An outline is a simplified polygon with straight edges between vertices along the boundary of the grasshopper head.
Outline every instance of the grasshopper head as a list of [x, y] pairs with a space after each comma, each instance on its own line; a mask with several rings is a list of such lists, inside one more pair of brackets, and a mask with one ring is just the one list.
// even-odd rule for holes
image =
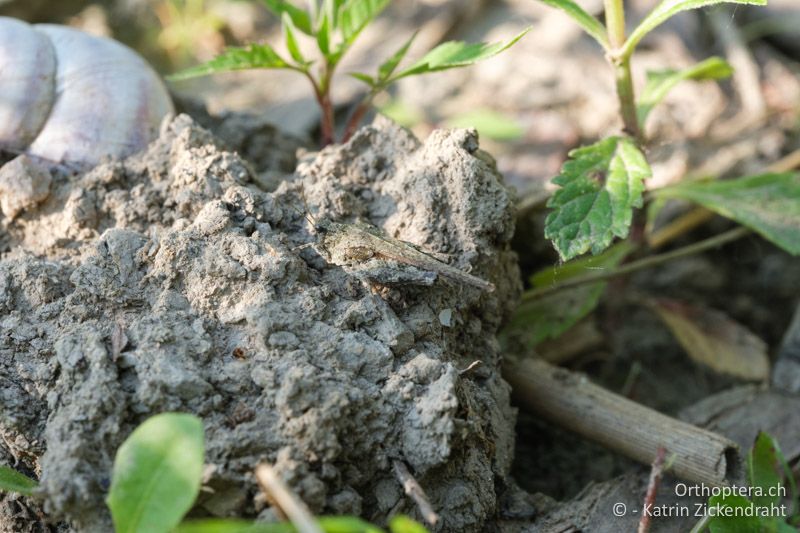
[[319, 234], [324, 235], [333, 230], [333, 226], [332, 222], [328, 220], [322, 219], [317, 222], [314, 226], [315, 230]]

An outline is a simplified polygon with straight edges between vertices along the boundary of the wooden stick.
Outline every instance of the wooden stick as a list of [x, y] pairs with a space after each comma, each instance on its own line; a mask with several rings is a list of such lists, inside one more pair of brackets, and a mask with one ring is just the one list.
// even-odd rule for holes
[[506, 361], [503, 366], [503, 376], [511, 384], [515, 401], [524, 408], [619, 453], [648, 465], [661, 446], [676, 456], [670, 471], [683, 480], [718, 486], [724, 485], [737, 474], [739, 465], [738, 446], [731, 440], [712, 432], [675, 419], [636, 403], [593, 384], [585, 376], [559, 368], [537, 359], [527, 359], [517, 362]]
[[404, 489], [405, 493], [415, 501], [425, 521], [429, 523], [431, 526], [435, 526], [439, 519], [437, 514], [430, 503], [423, 489], [409, 471], [406, 465], [402, 461], [394, 460], [393, 463], [394, 472]]
[[666, 451], [664, 447], [659, 447], [652, 465], [642, 513], [639, 524], [637, 533], [648, 533], [650, 528], [651, 519], [652, 513], [645, 512], [645, 509], [650, 508], [654, 505], [658, 489], [664, 470]]
[[255, 475], [258, 483], [268, 500], [272, 501], [283, 511], [300, 533], [324, 533], [304, 502], [291, 491], [271, 466], [262, 463], [255, 469]]

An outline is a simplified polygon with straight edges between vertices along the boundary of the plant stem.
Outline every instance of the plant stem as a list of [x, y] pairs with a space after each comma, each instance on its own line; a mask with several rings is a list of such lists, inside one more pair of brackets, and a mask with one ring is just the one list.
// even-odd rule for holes
[[643, 141], [640, 130], [636, 111], [635, 96], [631, 73], [629, 56], [619, 57], [618, 53], [624, 45], [626, 39], [625, 30], [625, 16], [623, 0], [605, 0], [605, 16], [609, 41], [612, 51], [609, 55], [609, 60], [615, 70], [616, 89], [620, 106], [620, 112], [623, 122], [625, 131], [640, 143]]
[[328, 91], [322, 95], [321, 99], [318, 99], [322, 111], [321, 124], [321, 132], [322, 136], [321, 143], [323, 147], [332, 144], [334, 141], [334, 135], [335, 127], [333, 106], [330, 97], [330, 93]]
[[533, 301], [563, 290], [583, 285], [607, 280], [644, 269], [656, 266], [680, 258], [688, 256], [717, 247], [740, 238], [752, 232], [749, 228], [739, 227], [734, 229], [704, 240], [666, 253], [650, 256], [624, 265], [618, 268], [604, 272], [600, 272], [569, 279], [564, 282], [526, 292], [522, 297], [522, 302]]
[[620, 105], [620, 112], [623, 120], [624, 130], [641, 144], [643, 144], [643, 138], [639, 127], [635, 101], [635, 96], [630, 67], [630, 58], [625, 58], [618, 64], [614, 64], [615, 69], [616, 87], [618, 97]]
[[365, 115], [372, 105], [373, 100], [377, 92], [372, 89], [359, 103], [353, 111], [349, 118], [344, 131], [342, 139], [342, 143], [349, 141], [360, 125]]
[[330, 99], [329, 88], [329, 84], [324, 88], [307, 69], [299, 71], [309, 80], [313, 88], [314, 94], [321, 111], [320, 125], [321, 135], [321, 143], [323, 147], [333, 142], [334, 135], [333, 109]]
[[660, 248], [698, 226], [706, 222], [714, 217], [716, 214], [702, 207], [697, 207], [688, 212], [669, 223], [662, 228], [652, 233], [647, 240], [651, 249], [656, 249]]
[[[666, 450], [662, 445], [657, 450], [655, 459], [652, 464], [651, 471], [644, 503], [644, 508], [650, 507], [651, 509], [655, 504], [656, 498], [661, 479], [665, 470]], [[651, 522], [651, 513], [642, 512], [637, 533], [649, 533]]]
[[609, 42], [612, 48], [616, 50], [621, 48], [625, 41], [625, 16], [623, 0], [604, 0], [605, 14], [605, 18], [608, 34]]

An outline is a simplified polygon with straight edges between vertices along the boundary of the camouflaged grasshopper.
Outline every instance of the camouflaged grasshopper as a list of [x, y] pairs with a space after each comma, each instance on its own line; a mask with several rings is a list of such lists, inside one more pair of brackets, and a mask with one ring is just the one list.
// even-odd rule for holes
[[[319, 253], [330, 263], [345, 267], [353, 267], [357, 270], [372, 260], [386, 260], [410, 266], [416, 273], [410, 277], [401, 275], [392, 276], [395, 282], [409, 281], [431, 285], [437, 274], [491, 293], [496, 288], [493, 284], [447, 264], [420, 250], [412, 244], [386, 236], [376, 227], [361, 223], [346, 224], [328, 221], [315, 222], [310, 220], [317, 231], [318, 241], [315, 246]], [[396, 272], [396, 268], [391, 271]]]

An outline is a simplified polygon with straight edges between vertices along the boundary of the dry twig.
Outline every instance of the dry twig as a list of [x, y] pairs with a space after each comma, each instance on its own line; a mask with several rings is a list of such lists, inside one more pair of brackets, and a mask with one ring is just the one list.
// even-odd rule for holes
[[645, 509], [654, 505], [657, 493], [664, 470], [666, 451], [665, 447], [659, 447], [652, 465], [642, 513], [638, 528], [638, 533], [648, 533], [650, 527], [651, 517], [651, 513], [644, 512]]
[[394, 459], [393, 466], [395, 474], [402, 485], [406, 494], [414, 500], [426, 522], [433, 526], [438, 522], [439, 518], [437, 514], [434, 510], [422, 488], [409, 471], [406, 465], [401, 461]]
[[254, 472], [259, 485], [269, 501], [274, 502], [291, 521], [300, 533], [324, 533], [312, 515], [305, 503], [290, 490], [272, 467], [266, 464], [260, 464]]

